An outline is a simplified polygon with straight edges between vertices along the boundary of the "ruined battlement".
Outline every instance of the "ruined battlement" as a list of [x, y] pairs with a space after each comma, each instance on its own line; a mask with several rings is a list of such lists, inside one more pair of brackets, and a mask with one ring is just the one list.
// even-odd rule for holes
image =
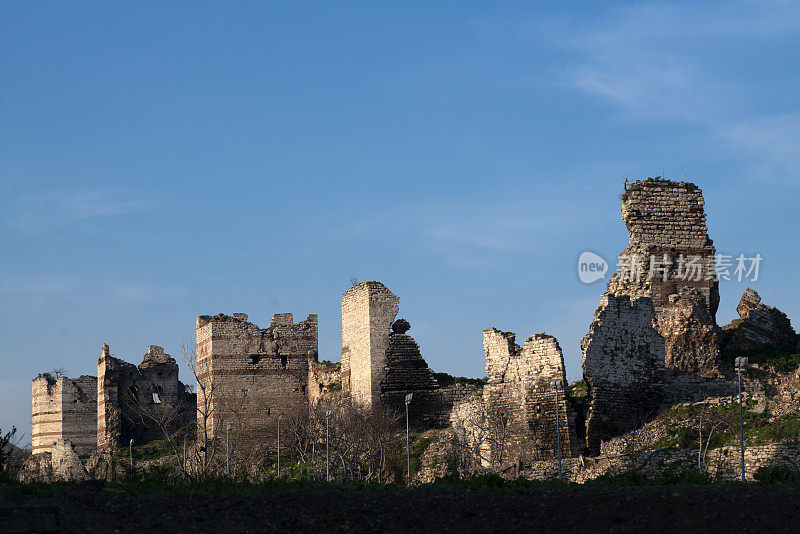
[[96, 429], [95, 425], [96, 413], [96, 377], [84, 375], [74, 379], [63, 376], [55, 378], [48, 374], [43, 374], [32, 380], [32, 444], [33, 454], [49, 452], [58, 440], [69, 439], [74, 445], [80, 455], [89, 455], [96, 450]]
[[155, 365], [177, 365], [176, 360], [164, 352], [164, 348], [159, 346], [150, 345], [147, 352], [143, 357], [140, 367], [145, 367]]

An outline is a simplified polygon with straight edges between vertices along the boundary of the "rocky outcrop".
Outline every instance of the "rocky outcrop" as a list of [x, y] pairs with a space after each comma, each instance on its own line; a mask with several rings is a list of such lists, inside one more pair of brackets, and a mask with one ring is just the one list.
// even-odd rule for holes
[[798, 337], [791, 325], [790, 319], [778, 309], [762, 304], [760, 295], [754, 290], [748, 287], [741, 298], [737, 308], [740, 319], [723, 328], [724, 349], [733, 352], [752, 352], [767, 349], [782, 349], [792, 353], [797, 347]]

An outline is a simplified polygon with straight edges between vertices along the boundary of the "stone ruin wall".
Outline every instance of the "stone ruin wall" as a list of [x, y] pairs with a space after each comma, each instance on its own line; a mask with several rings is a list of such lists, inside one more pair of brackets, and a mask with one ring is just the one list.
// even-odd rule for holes
[[[575, 427], [576, 415], [567, 397], [567, 385], [563, 355], [556, 339], [546, 334], [537, 334], [527, 339], [522, 347], [516, 345], [514, 333], [500, 331], [494, 328], [483, 330], [483, 343], [486, 356], [486, 369], [489, 380], [483, 392], [488, 428], [495, 428], [499, 425], [505, 425], [506, 447], [505, 460], [524, 461], [555, 457], [558, 451], [556, 426], [557, 418], [560, 432], [562, 456], [573, 456], [579, 454], [581, 449]], [[558, 393], [554, 392], [551, 385], [552, 380], [561, 380], [563, 387]]]
[[386, 352], [388, 348], [390, 329], [399, 310], [399, 298], [381, 283], [376, 281], [360, 282], [346, 290], [342, 298], [342, 380], [343, 392], [357, 404], [367, 408], [377, 407], [380, 402], [380, 384], [386, 373]]
[[207, 394], [210, 413], [208, 424], [208, 435], [210, 439], [226, 437], [227, 424], [231, 424], [231, 439], [235, 442], [265, 441], [270, 442], [277, 433], [277, 422], [279, 415], [285, 418], [304, 417], [308, 412], [308, 400], [309, 360], [315, 361], [318, 349], [317, 316], [312, 314], [302, 321], [294, 323], [292, 314], [278, 314], [273, 317], [269, 327], [263, 329], [248, 320], [246, 313], [229, 316], [221, 314], [216, 316], [198, 316], [197, 321], [197, 370], [198, 374], [197, 423], [201, 433]]
[[[604, 475], [618, 475], [641, 466], [652, 451], [643, 451], [634, 453], [606, 455], [594, 457], [581, 457], [563, 459], [563, 480], [581, 484]], [[786, 467], [793, 470], [800, 470], [800, 447], [796, 444], [769, 444], [771, 445], [748, 446], [745, 450], [745, 472], [747, 481], [755, 482], [754, 474], [759, 467]], [[667, 472], [676, 473], [697, 469], [698, 449], [664, 449], [646, 463], [638, 472], [647, 478], [654, 478]], [[736, 446], [727, 446], [708, 450], [706, 471], [712, 479], [722, 481], [738, 481], [741, 476], [740, 449]], [[524, 466], [520, 474], [529, 480], [552, 480], [558, 476], [557, 465], [551, 461], [536, 461]], [[504, 475], [509, 478], [516, 475], [510, 468]]]
[[97, 381], [96, 377], [83, 375], [73, 380], [63, 376], [53, 380], [41, 375], [32, 381], [32, 454], [52, 452], [54, 444], [60, 440], [70, 440], [78, 454], [87, 456], [95, 452], [97, 445], [96, 423], [97, 415], [96, 393]]
[[194, 418], [195, 400], [178, 378], [178, 366], [176, 361], [159, 346], [150, 345], [139, 366], [124, 361], [111, 355], [108, 345], [104, 343], [98, 363], [98, 376], [96, 380], [96, 422], [97, 450], [109, 452], [128, 444], [132, 438], [137, 445], [163, 438], [163, 432], [156, 421], [170, 418], [170, 425], [176, 430], [190, 424]]
[[[717, 326], [714, 318], [720, 301], [718, 283], [715, 279], [714, 256], [716, 251], [708, 234], [702, 191], [691, 184], [659, 180], [645, 180], [634, 184], [623, 193], [622, 217], [629, 232], [629, 242], [621, 257], [644, 257], [643, 279], [636, 280], [621, 271], [612, 276], [608, 288], [609, 293], [637, 298], [642, 296], [651, 298], [655, 314], [655, 324], [665, 341], [665, 368], [682, 371], [715, 374], [719, 351]], [[693, 271], [689, 264], [690, 259], [695, 259], [698, 269]], [[690, 275], [681, 279], [681, 273]], [[656, 263], [650, 263], [654, 256]], [[656, 275], [648, 276], [651, 271]]]
[[[719, 375], [719, 330], [715, 320], [719, 299], [718, 282], [714, 280], [714, 246], [707, 232], [702, 191], [692, 184], [649, 179], [634, 183], [623, 194], [622, 217], [629, 232], [629, 242], [620, 258], [640, 256], [644, 262], [639, 280], [623, 268], [612, 276], [586, 337], [582, 340], [584, 376], [589, 384], [590, 404], [587, 420], [587, 444], [592, 452], [598, 453], [601, 440], [632, 428], [660, 405], [664, 381], [672, 373], [693, 373], [711, 377]], [[687, 270], [687, 263], [680, 264], [680, 254], [686, 259], [695, 258], [701, 269], [689, 279], [680, 279], [679, 269]], [[655, 256], [660, 264], [651, 264], [651, 256]], [[651, 268], [656, 275], [650, 280]]]
[[314, 353], [309, 356], [308, 395], [310, 408], [314, 408], [321, 399], [333, 397], [340, 394], [342, 389], [341, 370], [341, 365], [337, 363], [319, 361], [318, 354]]

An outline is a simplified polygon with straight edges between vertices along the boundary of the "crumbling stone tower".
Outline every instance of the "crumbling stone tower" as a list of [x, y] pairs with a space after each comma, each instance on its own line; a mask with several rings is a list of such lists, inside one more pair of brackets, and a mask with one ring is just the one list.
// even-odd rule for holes
[[109, 452], [127, 444], [131, 438], [138, 444], [164, 438], [163, 431], [158, 422], [167, 423], [176, 429], [192, 420], [194, 415], [194, 399], [187, 392], [187, 388], [178, 379], [178, 366], [176, 361], [159, 346], [150, 345], [139, 366], [132, 364], [111, 356], [108, 345], [104, 343], [98, 360], [96, 429], [98, 451]]
[[[555, 338], [546, 334], [537, 334], [527, 339], [522, 347], [516, 345], [514, 333], [488, 328], [483, 331], [483, 343], [486, 356], [486, 370], [490, 381], [484, 389], [484, 400], [486, 407], [486, 426], [489, 433], [494, 435], [491, 446], [498, 447], [500, 442], [504, 443], [503, 460], [528, 461], [554, 457], [558, 454], [556, 426], [557, 420], [560, 429], [561, 447], [563, 456], [577, 456], [581, 449], [575, 427], [576, 416], [567, 398], [565, 369], [562, 352]], [[560, 380], [564, 387], [558, 392], [553, 391], [551, 384], [552, 380]]]
[[[292, 313], [274, 315], [268, 328], [262, 329], [249, 321], [246, 314], [203, 316], [197, 317], [197, 416], [198, 432], [208, 432], [208, 439], [225, 438], [227, 426], [231, 425], [231, 437], [238, 443], [271, 440], [276, 431], [277, 418], [282, 414], [284, 418], [304, 416], [308, 411], [309, 360], [315, 361], [318, 348], [317, 315], [310, 315], [304, 320], [294, 324]], [[203, 421], [206, 412], [207, 421]]]
[[88, 456], [95, 452], [97, 444], [96, 422], [97, 414], [96, 394], [97, 382], [96, 377], [83, 375], [73, 380], [63, 376], [57, 379], [44, 373], [32, 381], [32, 454], [50, 452], [54, 443], [60, 439], [69, 439], [79, 454]]
[[389, 346], [390, 329], [399, 310], [398, 305], [400, 299], [381, 283], [376, 281], [360, 282], [346, 290], [342, 298], [342, 383], [344, 395], [349, 395], [354, 402], [366, 408], [379, 406], [381, 396], [380, 385], [385, 376], [387, 364], [386, 353]]
[[702, 192], [695, 184], [658, 179], [635, 181], [623, 194], [622, 216], [629, 233], [629, 242], [620, 257], [622, 268], [612, 276], [587, 335], [582, 341], [584, 374], [589, 386], [590, 401], [586, 434], [589, 449], [597, 453], [601, 440], [631, 429], [645, 421], [661, 402], [659, 383], [668, 377], [667, 373], [691, 373], [711, 376], [716, 375], [719, 355], [719, 329], [714, 319], [720, 299], [715, 272], [713, 241], [708, 237]]

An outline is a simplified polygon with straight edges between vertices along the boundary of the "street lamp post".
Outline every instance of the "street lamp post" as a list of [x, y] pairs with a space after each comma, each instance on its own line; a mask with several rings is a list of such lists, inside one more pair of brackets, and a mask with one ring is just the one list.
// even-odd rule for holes
[[330, 481], [329, 460], [329, 421], [333, 411], [329, 408], [326, 412], [326, 472], [326, 481]]
[[563, 388], [563, 384], [562, 380], [553, 380], [551, 383], [551, 387], [554, 392], [555, 396], [556, 425], [557, 443], [558, 467], [558, 476], [559, 480], [563, 480], [562, 475], [562, 462], [561, 457], [560, 434], [559, 406], [558, 402], [559, 398], [559, 393]]
[[407, 444], [407, 484], [410, 488], [411, 482], [411, 475], [410, 452], [410, 444], [409, 421], [409, 405], [413, 397], [413, 393], [410, 393], [405, 396], [406, 426], [406, 432]]
[[280, 479], [280, 422], [282, 418], [282, 415], [279, 415], [277, 425], [277, 475]]
[[735, 366], [738, 377], [738, 394], [740, 413], [740, 440], [741, 462], [741, 479], [744, 484], [745, 480], [745, 454], [743, 430], [743, 410], [742, 387], [742, 373], [748, 366], [748, 357], [737, 357], [735, 360]]
[[230, 476], [230, 468], [229, 463], [230, 458], [229, 437], [230, 432], [232, 427], [233, 426], [229, 423], [226, 428], [226, 475]]

